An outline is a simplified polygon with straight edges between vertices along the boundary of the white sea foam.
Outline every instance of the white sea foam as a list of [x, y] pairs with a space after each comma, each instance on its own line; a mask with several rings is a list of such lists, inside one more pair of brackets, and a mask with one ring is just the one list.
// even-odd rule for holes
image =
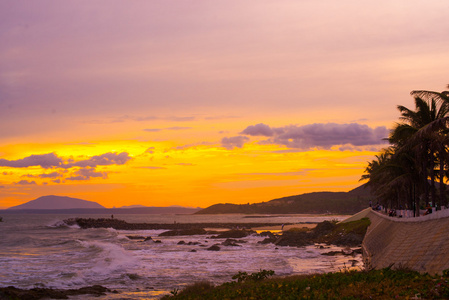
[[89, 271], [98, 274], [108, 274], [116, 270], [126, 270], [126, 268], [132, 267], [138, 264], [138, 260], [132, 255], [132, 252], [126, 250], [120, 245], [115, 244], [107, 242], [93, 241], [79, 241], [80, 244], [87, 248], [96, 249], [97, 254], [94, 259], [91, 266]]
[[[341, 249], [337, 246], [329, 249], [321, 249], [311, 246], [301, 248], [291, 247], [278, 247], [272, 244], [258, 244], [264, 237], [252, 236], [241, 238], [247, 242], [238, 247], [220, 245], [221, 251], [206, 251], [209, 246], [222, 243], [225, 239], [210, 239], [204, 236], [157, 237], [163, 230], [144, 230], [128, 231], [109, 229], [97, 229], [77, 230], [58, 227], [60, 223], [54, 220], [54, 216], [48, 217], [38, 216], [21, 231], [6, 230], [0, 227], [0, 233], [3, 238], [0, 242], [0, 286], [12, 285], [24, 288], [31, 288], [38, 284], [58, 288], [76, 288], [97, 284], [121, 291], [126, 295], [145, 295], [144, 291], [169, 291], [200, 280], [208, 280], [218, 283], [230, 281], [232, 276], [240, 271], [256, 272], [261, 269], [274, 270], [277, 275], [285, 275], [315, 272], [338, 271], [344, 264], [349, 265], [353, 257], [337, 256], [322, 256], [321, 253]], [[135, 236], [150, 236], [155, 240], [161, 240], [161, 243], [128, 239], [126, 235]], [[183, 218], [196, 221], [197, 216], [173, 216], [173, 218]], [[19, 228], [24, 228], [23, 221], [18, 217], [16, 223]], [[198, 221], [208, 221], [205, 216], [199, 216]], [[189, 241], [201, 243], [188, 245]], [[148, 215], [144, 221], [151, 222]], [[177, 245], [182, 240], [187, 244]]]

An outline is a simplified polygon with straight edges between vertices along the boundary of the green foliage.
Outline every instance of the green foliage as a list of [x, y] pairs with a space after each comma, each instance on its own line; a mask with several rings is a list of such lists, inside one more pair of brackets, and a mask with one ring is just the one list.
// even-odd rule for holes
[[364, 235], [365, 234], [368, 227], [371, 223], [370, 219], [366, 217], [359, 220], [343, 223], [338, 223], [335, 230], [338, 232], [347, 232], [345, 233], [351, 232]]
[[232, 276], [232, 279], [237, 279], [237, 282], [254, 281], [261, 281], [269, 277], [274, 275], [276, 273], [272, 270], [261, 270], [258, 272], [256, 272], [248, 275], [248, 273], [239, 271], [239, 273]]
[[175, 288], [171, 291], [169, 292], [174, 296], [178, 295], [179, 289], [177, 288]]
[[[410, 299], [419, 294], [422, 299], [445, 299], [449, 298], [448, 272], [444, 272], [444, 276], [433, 276], [412, 271], [397, 271], [388, 269], [358, 272], [352, 271], [314, 275], [304, 275], [281, 278], [273, 278], [257, 281], [248, 279], [223, 284], [206, 290], [186, 292], [187, 288], [176, 295], [172, 299]], [[237, 279], [245, 277], [246, 272], [239, 272]]]

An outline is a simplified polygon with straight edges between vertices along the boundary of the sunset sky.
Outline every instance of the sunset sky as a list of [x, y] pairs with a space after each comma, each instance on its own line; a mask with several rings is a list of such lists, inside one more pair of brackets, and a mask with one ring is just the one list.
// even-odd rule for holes
[[205, 207], [217, 203], [250, 203], [315, 191], [348, 191], [360, 185], [359, 180], [367, 163], [383, 147], [382, 140], [399, 116], [396, 105], [414, 106], [410, 91], [418, 89], [442, 91], [449, 82], [449, 0], [313, 1], [308, 0], [252, 1], [212, 1], [12, 0], [0, 2], [0, 209], [18, 205], [44, 195], [69, 196], [98, 202], [106, 207], [140, 204], [150, 206], [175, 205]]

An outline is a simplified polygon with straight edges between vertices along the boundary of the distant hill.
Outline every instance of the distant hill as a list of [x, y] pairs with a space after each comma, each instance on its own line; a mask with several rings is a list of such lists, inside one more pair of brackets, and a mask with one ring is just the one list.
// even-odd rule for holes
[[95, 202], [74, 198], [63, 196], [48, 195], [50, 196], [43, 196], [20, 205], [7, 208], [12, 210], [21, 209], [80, 209], [78, 208], [87, 209], [91, 209], [106, 208], [101, 205]]
[[142, 208], [147, 207], [147, 206], [136, 204], [138, 205], [123, 206], [120, 207], [120, 209], [124, 209], [135, 208]]
[[107, 208], [95, 202], [75, 198], [60, 196], [44, 196], [20, 205], [9, 208], [5, 210], [0, 210], [1, 214], [74, 214], [105, 214], [109, 216], [112, 214], [192, 214], [202, 209], [200, 208], [195, 208], [178, 206], [162, 207], [158, 207], [138, 205], [125, 206], [118, 208]]
[[307, 213], [314, 214], [323, 214], [327, 213], [338, 214], [353, 214], [367, 207], [370, 200], [374, 200], [369, 188], [365, 188], [365, 184], [348, 192], [320, 192], [308, 193], [271, 200], [272, 201], [250, 204], [216, 204], [199, 211], [195, 214], [230, 214], [234, 213], [249, 214], [303, 214]]

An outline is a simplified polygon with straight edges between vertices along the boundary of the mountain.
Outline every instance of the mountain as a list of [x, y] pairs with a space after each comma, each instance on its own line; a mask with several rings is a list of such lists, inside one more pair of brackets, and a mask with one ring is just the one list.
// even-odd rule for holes
[[63, 196], [48, 195], [50, 196], [43, 196], [20, 205], [7, 208], [12, 210], [27, 209], [77, 209], [81, 208], [86, 209], [91, 209], [106, 208], [101, 205], [95, 202], [74, 198]]
[[323, 214], [327, 213], [338, 214], [353, 214], [369, 206], [369, 200], [374, 201], [374, 197], [371, 193], [370, 189], [363, 185], [348, 192], [321, 192], [307, 193], [299, 195], [280, 198], [265, 202], [249, 204], [216, 204], [199, 211], [195, 214], [230, 214], [234, 213], [249, 214]]
[[137, 208], [143, 208], [148, 207], [143, 205], [138, 204], [136, 205], [122, 206], [118, 208], [122, 209]]
[[200, 208], [195, 208], [178, 206], [168, 207], [151, 207], [140, 205], [125, 206], [118, 208], [106, 208], [95, 202], [74, 198], [59, 196], [44, 196], [20, 205], [9, 208], [5, 210], [0, 210], [1, 214], [39, 214], [41, 213], [50, 214], [105, 214], [109, 216], [112, 214], [192, 214], [202, 209]]

